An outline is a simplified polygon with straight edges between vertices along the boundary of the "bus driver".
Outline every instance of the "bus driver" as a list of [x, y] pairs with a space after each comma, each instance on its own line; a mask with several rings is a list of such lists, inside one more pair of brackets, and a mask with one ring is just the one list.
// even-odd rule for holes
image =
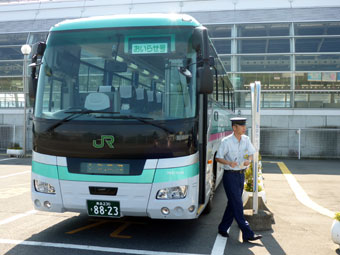
[[232, 123], [233, 133], [230, 135], [222, 139], [221, 143], [216, 155], [216, 161], [222, 164], [224, 169], [223, 182], [224, 188], [228, 199], [228, 203], [222, 220], [218, 227], [218, 233], [224, 237], [229, 237], [228, 230], [232, 224], [234, 217], [242, 233], [243, 242], [253, 241], [262, 238], [262, 235], [254, 234], [248, 223], [244, 218], [242, 196], [244, 185], [244, 173], [251, 161], [255, 152], [255, 148], [251, 143], [249, 137], [245, 135], [246, 129], [246, 118], [236, 117], [230, 119]]

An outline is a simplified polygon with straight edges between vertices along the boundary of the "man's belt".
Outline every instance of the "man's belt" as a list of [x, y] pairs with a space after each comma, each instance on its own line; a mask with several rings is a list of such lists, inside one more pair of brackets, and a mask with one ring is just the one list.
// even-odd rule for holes
[[246, 172], [244, 171], [247, 169], [235, 170], [229, 170], [225, 169], [225, 172], [229, 173], [227, 172], [232, 173], [238, 173], [242, 174]]

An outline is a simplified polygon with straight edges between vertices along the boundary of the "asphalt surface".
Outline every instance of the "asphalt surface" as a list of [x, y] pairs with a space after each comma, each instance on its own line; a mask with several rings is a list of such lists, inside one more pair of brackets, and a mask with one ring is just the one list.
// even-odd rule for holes
[[[229, 239], [221, 238], [216, 232], [217, 226], [222, 216], [226, 204], [226, 200], [222, 185], [217, 190], [214, 200], [214, 207], [211, 213], [207, 215], [202, 215], [199, 219], [187, 221], [165, 221], [140, 218], [128, 218], [111, 220], [92, 218], [74, 213], [66, 213], [62, 214], [38, 212], [34, 211], [30, 197], [30, 158], [20, 159], [9, 159], [4, 155], [0, 155], [0, 254], [13, 255], [23, 254], [27, 255], [40, 254], [87, 254], [158, 254], [200, 254], [255, 254], [259, 255], [276, 254], [311, 254], [340, 255], [340, 246], [332, 242], [330, 232], [333, 219], [320, 211], [320, 207], [331, 213], [340, 211], [340, 160], [308, 160], [264, 158], [262, 162], [265, 190], [268, 208], [273, 212], [275, 222], [272, 226], [272, 230], [256, 232], [264, 235], [261, 240], [251, 243], [242, 243], [241, 235], [236, 224], [231, 226]], [[295, 179], [301, 189], [294, 190], [289, 183], [287, 175]], [[310, 202], [303, 204], [303, 199], [297, 197], [302, 190]], [[290, 174], [283, 174], [282, 163], [286, 166]], [[98, 247], [106, 247], [110, 249], [100, 251]], [[218, 242], [224, 247], [215, 247]], [[60, 247], [54, 247], [56, 244], [65, 244]], [[128, 253], [131, 249], [137, 252]]]

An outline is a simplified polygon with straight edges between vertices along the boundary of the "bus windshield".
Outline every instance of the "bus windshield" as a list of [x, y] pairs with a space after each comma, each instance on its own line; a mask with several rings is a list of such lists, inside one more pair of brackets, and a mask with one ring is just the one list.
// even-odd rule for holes
[[[181, 119], [194, 117], [196, 113], [196, 51], [192, 49], [191, 38], [194, 27], [165, 27], [161, 28], [127, 28], [93, 29], [51, 32], [47, 42], [47, 46], [40, 71], [35, 116], [39, 118], [61, 120], [76, 111], [87, 111], [94, 114], [83, 114], [77, 117], [76, 120], [111, 121], [122, 120], [119, 115], [132, 116], [154, 120]], [[179, 72], [184, 69], [187, 73]]]

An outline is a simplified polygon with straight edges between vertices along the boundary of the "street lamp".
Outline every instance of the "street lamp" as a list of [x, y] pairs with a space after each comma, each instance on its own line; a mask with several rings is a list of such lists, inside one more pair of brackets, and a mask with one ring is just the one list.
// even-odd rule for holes
[[28, 56], [31, 52], [31, 46], [27, 44], [26, 44], [21, 47], [21, 51], [24, 56], [23, 73], [23, 84], [24, 102], [24, 116], [23, 135], [23, 146], [24, 158], [26, 155], [26, 140], [27, 122], [26, 112], [27, 108], [27, 62]]

